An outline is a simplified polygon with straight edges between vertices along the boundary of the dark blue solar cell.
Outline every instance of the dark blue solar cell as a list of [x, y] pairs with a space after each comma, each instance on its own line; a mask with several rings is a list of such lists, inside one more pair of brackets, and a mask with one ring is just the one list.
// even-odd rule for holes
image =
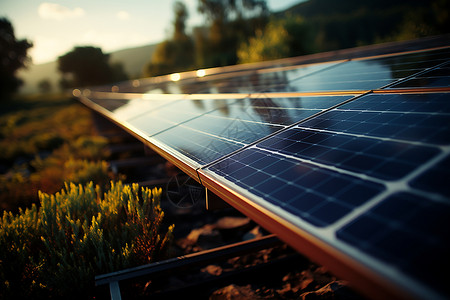
[[252, 174], [257, 170], [249, 167], [243, 167], [246, 165], [241, 165], [241, 168], [236, 170], [230, 170], [233, 172], [229, 173], [227, 173], [231, 176], [235, 178], [243, 178], [248, 176]]
[[303, 194], [305, 190], [304, 189], [297, 185], [291, 184], [284, 184], [279, 186], [279, 189], [272, 192], [271, 191], [271, 196], [276, 198], [280, 200], [280, 202], [288, 202], [293, 200], [291, 199], [295, 199], [297, 198]]
[[373, 127], [377, 125], [378, 124], [373, 123], [363, 122], [354, 125], [350, 125], [346, 131], [346, 132], [350, 132], [356, 134], [366, 134], [366, 133], [371, 131]]
[[395, 180], [401, 178], [406, 175], [413, 171], [417, 166], [413, 165], [399, 161], [391, 160], [381, 164], [373, 169], [368, 174], [375, 177], [380, 178], [387, 180]]
[[[369, 135], [380, 137], [392, 137], [398, 135], [398, 133], [404, 130], [405, 128], [404, 126], [392, 124], [377, 124], [379, 125], [375, 127], [373, 126], [371, 127], [366, 134]], [[350, 129], [349, 132], [353, 132]]]
[[265, 155], [259, 152], [252, 149], [249, 149], [249, 150], [245, 152], [241, 152], [236, 154], [235, 159], [244, 164], [245, 164], [261, 159], [265, 157]]
[[346, 135], [340, 134], [334, 134], [329, 136], [333, 138], [329, 138], [323, 141], [322, 144], [323, 145], [332, 148], [341, 148], [343, 144], [344, 144], [350, 141], [352, 138]]
[[[255, 186], [254, 189], [258, 190], [266, 194], [270, 194], [274, 191], [286, 185], [286, 182], [283, 181], [277, 178], [273, 178], [272, 176], [272, 178]], [[288, 200], [282, 199], [277, 199], [282, 202], [284, 202]]]
[[315, 157], [315, 161], [326, 164], [330, 164], [332, 162], [337, 166], [339, 165], [350, 157], [350, 156], [354, 154], [351, 152], [338, 149], [329, 149], [329, 151], [321, 153], [322, 154]]
[[331, 136], [330, 134], [322, 133], [314, 133], [316, 134], [312, 134], [302, 139], [301, 138], [301, 142], [312, 144], [319, 144], [323, 143], [325, 139], [329, 138]]
[[295, 181], [298, 183], [298, 184], [306, 188], [314, 189], [316, 186], [328, 180], [330, 175], [331, 174], [321, 171], [316, 170], [318, 171], [311, 172], [302, 177]]
[[367, 246], [371, 240], [376, 239], [377, 236], [384, 231], [385, 224], [373, 217], [364, 215], [358, 218], [358, 226], [351, 226], [353, 222], [349, 224], [346, 230], [339, 230], [337, 234], [338, 238], [353, 243], [357, 243], [363, 248], [365, 248], [363, 242], [367, 240]]
[[377, 141], [373, 139], [363, 138], [355, 138], [348, 136], [346, 137], [347, 141], [342, 143], [339, 147], [339, 149], [346, 150], [350, 152], [351, 153], [356, 153], [361, 152], [366, 150], [372, 146], [377, 143]]
[[[249, 148], [227, 158], [208, 168], [218, 174], [227, 174], [225, 178], [269, 202], [282, 207], [288, 211], [317, 226], [326, 226], [341, 218], [356, 207], [369, 200], [383, 189], [382, 185], [367, 181], [363, 181], [353, 176], [341, 174], [304, 163], [300, 161], [287, 158], [277, 154], [263, 151], [256, 148]], [[236, 163], [235, 160], [245, 158], [245, 163]], [[235, 166], [240, 166], [241, 170], [235, 170]], [[251, 156], [257, 159], [251, 162]], [[261, 159], [260, 155], [266, 155]], [[331, 208], [334, 211], [326, 211]]]
[[398, 159], [405, 161], [412, 162], [416, 164], [421, 164], [426, 162], [440, 153], [440, 150], [436, 148], [424, 146], [417, 146], [413, 147], [409, 147], [407, 148], [398, 155]]
[[416, 178], [412, 180], [409, 184], [413, 187], [426, 191], [439, 193], [447, 197], [450, 197], [450, 156], [447, 156], [446, 158], [436, 164]]
[[[350, 128], [351, 128], [360, 124], [358, 123], [360, 122], [345, 120], [341, 121], [329, 121], [323, 124], [324, 125], [326, 125], [321, 128], [340, 132], [352, 132]], [[318, 127], [316, 128], [320, 128], [322, 127]]]
[[277, 174], [287, 170], [293, 167], [294, 167], [292, 163], [285, 160], [280, 160], [273, 163], [261, 169], [264, 171], [270, 174]]
[[313, 193], [303, 193], [300, 198], [293, 200], [295, 201], [290, 202], [288, 206], [286, 206], [286, 209], [297, 214], [300, 212], [306, 212], [326, 201], [326, 198], [317, 195]]
[[402, 192], [390, 196], [364, 214], [337, 231], [337, 237], [347, 243], [366, 252], [371, 255], [394, 266], [401, 271], [409, 274], [442, 291], [446, 290], [446, 280], [441, 280], [441, 277], [446, 277], [450, 263], [448, 256], [450, 252], [450, 241], [448, 237], [450, 233], [450, 204], [434, 201], [421, 196], [412, 194], [408, 192]]
[[304, 147], [308, 147], [312, 146], [308, 144], [304, 144], [300, 142], [292, 142], [288, 143], [283, 143], [282, 145], [278, 144], [283, 148], [278, 148], [278, 149], [274, 147], [272, 148], [268, 148], [277, 151], [279, 151], [284, 154], [291, 155], [293, 155], [304, 150], [306, 148]]
[[366, 173], [371, 170], [382, 164], [384, 160], [381, 158], [370, 156], [356, 154], [352, 156], [341, 165], [345, 165], [345, 168], [347, 168], [356, 172], [361, 173]]
[[322, 192], [324, 194], [328, 196], [335, 197], [340, 193], [345, 192], [345, 188], [350, 188], [350, 185], [348, 183], [352, 181], [352, 177], [351, 179], [350, 176], [344, 175], [339, 176], [341, 177], [333, 177], [323, 183], [318, 187]]
[[275, 162], [275, 160], [271, 157], [266, 155], [264, 157], [254, 161], [251, 165], [256, 169], [262, 170], [262, 169]]
[[346, 112], [347, 111], [342, 111], [338, 116], [338, 118], [347, 119], [358, 122], [366, 122], [372, 119], [372, 118], [376, 118], [380, 113], [376, 112], [360, 112], [356, 113], [352, 111]]
[[399, 83], [394, 85], [389, 88], [395, 88], [418, 87], [446, 87], [450, 86], [450, 70], [447, 66], [442, 68], [438, 68], [424, 73], [416, 77]]
[[407, 193], [397, 193], [396, 195], [383, 202], [379, 205], [375, 207], [371, 210], [371, 214], [377, 215], [384, 220], [405, 220], [411, 218], [411, 214], [416, 213], [418, 208], [416, 207], [421, 207], [420, 202], [422, 198], [413, 194]]
[[383, 185], [370, 182], [354, 181], [352, 185], [350, 186], [342, 192], [337, 195], [340, 201], [354, 206], [358, 206], [366, 202], [384, 190], [386, 189]]
[[319, 227], [321, 222], [325, 226], [333, 223], [351, 211], [351, 209], [339, 203], [335, 202], [326, 202], [324, 205], [313, 209], [310, 213], [313, 218], [311, 219], [317, 218], [320, 223], [316, 223]]
[[240, 162], [236, 161], [229, 163], [227, 167], [227, 173], [231, 175], [232, 174], [236, 171], [241, 170], [244, 165]]
[[310, 158], [314, 158], [317, 156], [319, 156], [326, 153], [330, 151], [330, 148], [317, 145], [302, 144], [303, 146], [301, 150], [296, 153], [298, 155], [296, 156], [303, 157], [308, 159]]
[[256, 171], [250, 175], [241, 179], [240, 180], [247, 185], [251, 187], [255, 186], [268, 179], [269, 177], [269, 175], [260, 171]]
[[405, 231], [390, 229], [392, 230], [377, 241], [373, 243], [373, 245], [368, 251], [370, 254], [371, 252], [375, 255], [378, 255], [389, 261], [391, 263], [395, 262], [400, 267], [406, 267], [405, 264], [415, 255], [418, 250], [417, 245], [417, 236], [412, 233]]
[[416, 123], [420, 120], [422, 119], [421, 115], [411, 114], [403, 114], [392, 120], [393, 125], [394, 124], [397, 124], [407, 126], [412, 125]]
[[312, 171], [312, 169], [303, 165], [299, 164], [297, 164], [293, 167], [285, 170], [280, 173], [277, 174], [278, 177], [288, 182], [296, 181], [300, 179], [299, 178]]
[[449, 214], [448, 210], [444, 210], [437, 206], [432, 205], [430, 206], [426, 206], [421, 208], [419, 214], [423, 214], [427, 216], [434, 216], [434, 219], [410, 218], [406, 223], [408, 228], [409, 228], [414, 232], [427, 236], [429, 232], [433, 232], [434, 238], [433, 236], [429, 237], [432, 240], [437, 238], [443, 240], [447, 239], [450, 235], [450, 228], [448, 225], [448, 220]]

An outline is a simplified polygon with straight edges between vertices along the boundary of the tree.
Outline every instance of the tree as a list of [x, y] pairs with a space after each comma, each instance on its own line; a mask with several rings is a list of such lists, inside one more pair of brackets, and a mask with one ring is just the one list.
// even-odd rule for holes
[[257, 33], [255, 37], [250, 38], [247, 42], [242, 43], [240, 47], [237, 51], [238, 58], [240, 63], [246, 63], [262, 61], [309, 54], [314, 52], [314, 44], [312, 41], [313, 38], [305, 21], [298, 16], [287, 16], [282, 19], [272, 19], [266, 26], [264, 30]]
[[30, 59], [27, 55], [28, 48], [32, 47], [32, 43], [26, 40], [16, 40], [12, 24], [5, 18], [0, 18], [0, 96], [2, 100], [8, 97], [18, 89], [23, 82], [18, 78], [16, 76], [16, 72], [21, 68], [25, 68]]
[[[201, 55], [205, 67], [228, 65], [237, 63], [237, 50], [240, 44], [256, 34], [259, 31], [263, 29], [268, 20], [268, 9], [265, 0], [199, 0], [198, 9], [200, 13], [204, 14], [209, 25], [209, 30], [207, 39], [204, 37], [196, 37], [196, 40], [201, 40], [202, 44], [197, 45], [197, 50]], [[201, 34], [203, 31], [196, 31]]]
[[38, 87], [41, 92], [41, 93], [46, 94], [52, 91], [52, 86], [51, 81], [47, 78], [42, 80], [38, 83]]
[[[83, 47], [76, 47], [70, 52], [58, 58], [58, 69], [62, 72], [63, 76], [61, 83], [62, 87], [66, 88], [77, 87], [82, 87], [94, 85], [100, 85], [110, 83], [116, 80], [116, 79], [123, 80], [123, 69], [118, 66], [111, 66], [109, 63], [109, 54], [104, 54], [100, 48], [89, 46]], [[122, 75], [117, 73], [122, 73]]]
[[177, 1], [174, 4], [175, 19], [173, 23], [174, 28], [172, 38], [165, 41], [158, 45], [149, 63], [144, 70], [144, 74], [147, 76], [154, 76], [184, 71], [194, 66], [194, 44], [190, 36], [185, 33], [186, 26], [185, 24], [188, 17], [188, 12], [185, 5], [181, 2]]

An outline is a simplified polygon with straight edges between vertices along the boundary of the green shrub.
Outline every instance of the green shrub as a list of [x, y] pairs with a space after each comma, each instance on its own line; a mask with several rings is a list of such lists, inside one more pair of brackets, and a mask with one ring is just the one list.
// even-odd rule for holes
[[140, 188], [137, 184], [126, 186], [119, 182], [111, 182], [111, 188], [102, 195], [98, 186], [94, 187], [92, 182], [86, 185], [65, 184], [65, 189], [53, 195], [39, 192], [40, 208], [35, 205], [24, 211], [20, 209], [18, 214], [4, 212], [0, 225], [0, 298], [41, 297], [60, 298], [84, 298], [93, 296], [94, 276], [100, 274], [151, 262], [165, 255], [172, 236], [173, 225], [168, 228], [166, 232], [162, 233], [161, 225], [164, 214], [159, 205], [161, 189]]

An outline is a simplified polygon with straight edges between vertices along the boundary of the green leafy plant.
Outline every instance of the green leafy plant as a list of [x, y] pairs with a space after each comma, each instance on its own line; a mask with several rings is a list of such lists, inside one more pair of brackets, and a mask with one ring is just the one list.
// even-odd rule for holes
[[105, 273], [150, 262], [166, 255], [172, 237], [173, 225], [163, 232], [161, 225], [164, 215], [159, 203], [162, 189], [139, 188], [137, 184], [130, 186], [117, 182], [111, 182], [111, 188], [102, 195], [100, 188], [91, 182], [85, 185], [66, 184], [64, 189], [52, 195], [39, 192], [40, 208], [35, 205], [25, 210], [20, 209], [18, 214], [4, 212], [0, 225], [0, 298], [35, 297], [57, 298], [62, 297], [88, 297], [93, 295], [94, 276]]

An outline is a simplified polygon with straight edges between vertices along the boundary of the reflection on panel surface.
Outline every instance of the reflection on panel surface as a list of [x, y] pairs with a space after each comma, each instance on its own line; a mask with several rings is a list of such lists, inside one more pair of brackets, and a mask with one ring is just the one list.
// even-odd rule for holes
[[418, 72], [441, 64], [448, 59], [448, 50], [439, 50], [430, 52], [410, 54], [396, 57], [387, 57], [363, 60], [355, 60], [341, 63], [312, 75], [292, 81], [289, 85], [292, 91], [305, 92], [310, 91], [369, 90], [378, 89]]
[[[450, 293], [445, 286], [446, 271], [449, 267], [450, 168], [450, 47], [434, 50], [340, 60], [327, 55], [327, 62], [316, 58], [317, 64], [301, 65], [299, 60], [231, 67], [206, 71], [199, 78], [192, 72], [131, 81], [111, 87], [101, 87], [87, 99], [103, 108], [99, 110], [129, 130], [138, 130], [140, 137], [163, 152], [176, 164], [199, 176], [199, 181], [231, 202], [237, 199], [250, 204], [248, 210], [269, 211], [275, 217], [269, 221], [287, 231], [302, 232], [297, 237], [311, 237], [305, 241], [331, 256], [328, 260], [339, 261], [348, 269], [347, 261], [355, 263], [353, 278], [369, 280], [381, 277], [420, 297], [440, 295], [449, 298]], [[367, 274], [361, 274], [360, 265], [367, 269]], [[436, 265], [443, 265], [442, 271], [434, 269]]]
[[[266, 207], [275, 206], [290, 214], [300, 225], [305, 222], [318, 228], [336, 226], [342, 222], [347, 225], [336, 231], [337, 236], [324, 238], [337, 245], [344, 243], [421, 281], [424, 273], [431, 270], [428, 263], [414, 264], [420, 255], [430, 255], [438, 249], [450, 250], [450, 244], [437, 229], [442, 225], [449, 227], [450, 205], [449, 179], [450, 175], [450, 93], [431, 93], [427, 94], [371, 94], [359, 97], [268, 137], [253, 146], [221, 160], [205, 169], [206, 173], [218, 180], [252, 195], [254, 201]], [[410, 218], [406, 223], [396, 218], [393, 206], [400, 210], [406, 203], [395, 204], [402, 201], [412, 204], [403, 212]], [[416, 229], [409, 224], [417, 226], [421, 209], [425, 210], [422, 230], [416, 235]], [[349, 218], [356, 210], [375, 205], [376, 208], [356, 217]], [[423, 243], [411, 255], [402, 253], [415, 243]], [[436, 209], [442, 210], [437, 218], [439, 224], [433, 224], [433, 214]], [[444, 293], [441, 286], [434, 286]], [[426, 236], [427, 242], [420, 242]], [[310, 229], [316, 235], [315, 229]]]
[[[327, 96], [325, 97], [270, 98], [242, 99], [222, 102], [222, 107], [200, 115], [178, 126], [153, 136], [157, 140], [165, 144], [202, 165], [208, 163], [254, 142], [288, 126], [345, 101], [351, 98], [351, 96]], [[191, 136], [199, 143], [191, 147], [188, 141]], [[161, 113], [162, 118], [167, 115], [167, 120], [161, 122], [168, 122], [174, 118], [166, 113]], [[138, 119], [144, 123], [139, 128], [144, 128], [147, 115]], [[136, 126], [137, 119], [130, 122]], [[208, 148], [217, 149], [209, 152]], [[186, 147], [192, 149], [187, 152]]]

